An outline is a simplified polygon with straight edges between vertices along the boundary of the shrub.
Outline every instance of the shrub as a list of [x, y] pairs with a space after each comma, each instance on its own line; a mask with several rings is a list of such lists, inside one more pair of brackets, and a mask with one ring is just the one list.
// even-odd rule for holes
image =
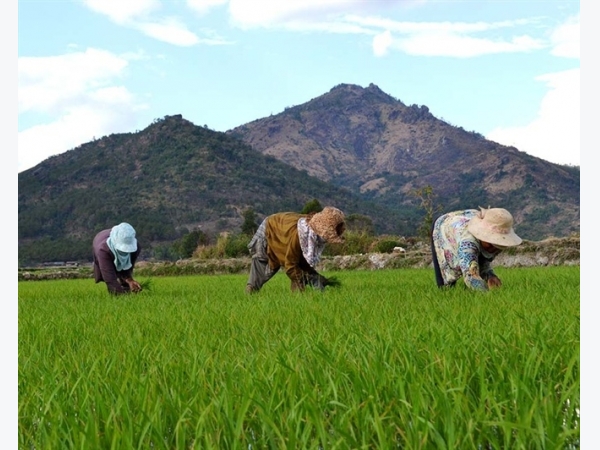
[[196, 259], [232, 258], [249, 256], [249, 252], [247, 246], [250, 239], [248, 235], [242, 233], [238, 234], [222, 233], [217, 239], [216, 244], [212, 246], [204, 245], [197, 247], [193, 255]]
[[304, 205], [303, 209], [301, 210], [301, 214], [306, 214], [322, 212], [323, 208], [320, 202], [316, 199], [312, 199]]
[[249, 239], [247, 235], [243, 234], [239, 234], [237, 235], [229, 235], [225, 243], [225, 247], [224, 252], [225, 256], [230, 258], [234, 258], [242, 256], [248, 256], [249, 252], [248, 247]]
[[395, 247], [402, 245], [398, 240], [391, 238], [383, 238], [374, 242], [372, 249], [372, 251], [380, 253], [392, 253]]
[[187, 258], [191, 257], [199, 245], [204, 245], [208, 242], [208, 238], [201, 230], [197, 229], [185, 235], [173, 244], [173, 251], [181, 258]]
[[363, 231], [356, 232], [348, 231], [345, 234], [345, 242], [341, 244], [327, 244], [324, 251], [324, 256], [348, 255], [368, 253], [371, 246], [375, 238], [367, 232]]

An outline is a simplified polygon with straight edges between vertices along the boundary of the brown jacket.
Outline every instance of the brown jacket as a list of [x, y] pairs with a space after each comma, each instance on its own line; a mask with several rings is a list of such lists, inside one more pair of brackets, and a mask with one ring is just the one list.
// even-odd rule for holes
[[136, 261], [142, 249], [138, 241], [137, 251], [131, 254], [131, 260], [132, 266], [130, 269], [117, 272], [114, 262], [114, 256], [106, 242], [110, 234], [111, 229], [107, 229], [98, 233], [93, 241], [93, 270], [96, 283], [103, 281], [106, 283], [108, 290], [111, 294], [120, 294], [129, 292], [129, 286], [123, 281], [128, 278], [132, 278], [133, 270]]
[[299, 287], [303, 285], [302, 279], [303, 273], [316, 274], [316, 270], [308, 264], [302, 253], [298, 234], [297, 223], [300, 218], [310, 216], [291, 212], [275, 213], [268, 217], [265, 234], [267, 245], [267, 254], [269, 262], [269, 266], [274, 270], [283, 267], [285, 272], [292, 282], [292, 288]]

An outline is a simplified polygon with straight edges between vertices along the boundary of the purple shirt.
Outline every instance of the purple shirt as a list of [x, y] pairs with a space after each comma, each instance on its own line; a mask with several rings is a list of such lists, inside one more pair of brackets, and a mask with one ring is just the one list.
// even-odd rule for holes
[[108, 290], [111, 294], [120, 294], [129, 292], [129, 288], [127, 284], [124, 280], [132, 277], [134, 266], [142, 247], [138, 244], [136, 252], [131, 253], [131, 260], [132, 268], [121, 271], [117, 271], [114, 261], [115, 257], [106, 242], [110, 234], [111, 229], [107, 229], [98, 233], [93, 240], [93, 269], [95, 282], [97, 283], [102, 281], [106, 283]]

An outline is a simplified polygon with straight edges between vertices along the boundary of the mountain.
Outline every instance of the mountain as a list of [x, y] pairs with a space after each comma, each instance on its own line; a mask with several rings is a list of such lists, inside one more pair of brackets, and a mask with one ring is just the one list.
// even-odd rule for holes
[[373, 84], [365, 88], [349, 84], [340, 84], [325, 94], [300, 105], [287, 108], [282, 113], [250, 122], [228, 131], [262, 153], [273, 157], [322, 180], [347, 189], [392, 210], [397, 211], [415, 206], [414, 191], [430, 185], [439, 211], [493, 206], [507, 208], [514, 215], [517, 232], [525, 238], [535, 240], [550, 236], [560, 237], [579, 232], [580, 218], [580, 167], [561, 166], [529, 155], [516, 149], [487, 140], [481, 135], [449, 124], [435, 117], [426, 106], [407, 105], [387, 94]]
[[90, 259], [91, 243], [96, 232], [124, 221], [130, 222], [136, 229], [140, 243], [146, 248], [142, 256], [151, 256], [151, 248], [161, 242], [170, 242], [199, 227], [208, 235], [226, 231], [239, 232], [244, 212], [251, 207], [259, 218], [278, 211], [300, 211], [306, 203], [316, 198], [324, 206], [330, 204], [340, 207], [348, 214], [368, 215], [379, 232], [407, 233], [412, 229], [406, 216], [363, 199], [344, 188], [334, 186], [255, 150], [236, 138], [194, 124], [175, 114], [156, 121], [145, 129], [135, 133], [113, 134], [48, 159], [18, 175], [19, 262], [23, 263]]
[[426, 106], [406, 105], [371, 84], [366, 88], [342, 83], [319, 97], [269, 117], [259, 119], [223, 133], [198, 126], [176, 114], [154, 122], [140, 132], [109, 135], [50, 158], [18, 175], [19, 263], [90, 259], [92, 237], [100, 230], [126, 220], [135, 226], [146, 257], [152, 255], [152, 248], [171, 242], [199, 227], [210, 236], [225, 231], [240, 232], [245, 210], [255, 210], [258, 220], [276, 211], [299, 211], [312, 199], [341, 208], [360, 223], [365, 216], [372, 221], [376, 232], [414, 236], [426, 217], [421, 197], [414, 192], [429, 188], [435, 212], [482, 206], [506, 207], [514, 214], [517, 233], [525, 239], [538, 240], [551, 236], [562, 237], [579, 232], [580, 214], [579, 192], [580, 168], [553, 164], [491, 141], [436, 118]]

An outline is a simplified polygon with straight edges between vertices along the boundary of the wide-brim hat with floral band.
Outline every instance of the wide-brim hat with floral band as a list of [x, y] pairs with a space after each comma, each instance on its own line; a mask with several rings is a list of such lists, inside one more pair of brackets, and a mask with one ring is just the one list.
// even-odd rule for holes
[[522, 243], [522, 239], [516, 234], [513, 228], [514, 221], [510, 212], [502, 208], [490, 208], [488, 209], [480, 207], [480, 212], [474, 217], [470, 221], [467, 228], [469, 232], [479, 240], [486, 242], [499, 247], [509, 247], [516, 246]]
[[329, 243], [343, 243], [346, 239], [342, 236], [345, 230], [345, 217], [343, 212], [335, 207], [327, 206], [322, 211], [315, 214], [309, 220], [308, 224], [315, 233]]
[[111, 243], [115, 249], [122, 252], [131, 253], [135, 252], [137, 249], [136, 233], [134, 229], [129, 223], [124, 222], [118, 225], [117, 225], [112, 228], [109, 236]]

